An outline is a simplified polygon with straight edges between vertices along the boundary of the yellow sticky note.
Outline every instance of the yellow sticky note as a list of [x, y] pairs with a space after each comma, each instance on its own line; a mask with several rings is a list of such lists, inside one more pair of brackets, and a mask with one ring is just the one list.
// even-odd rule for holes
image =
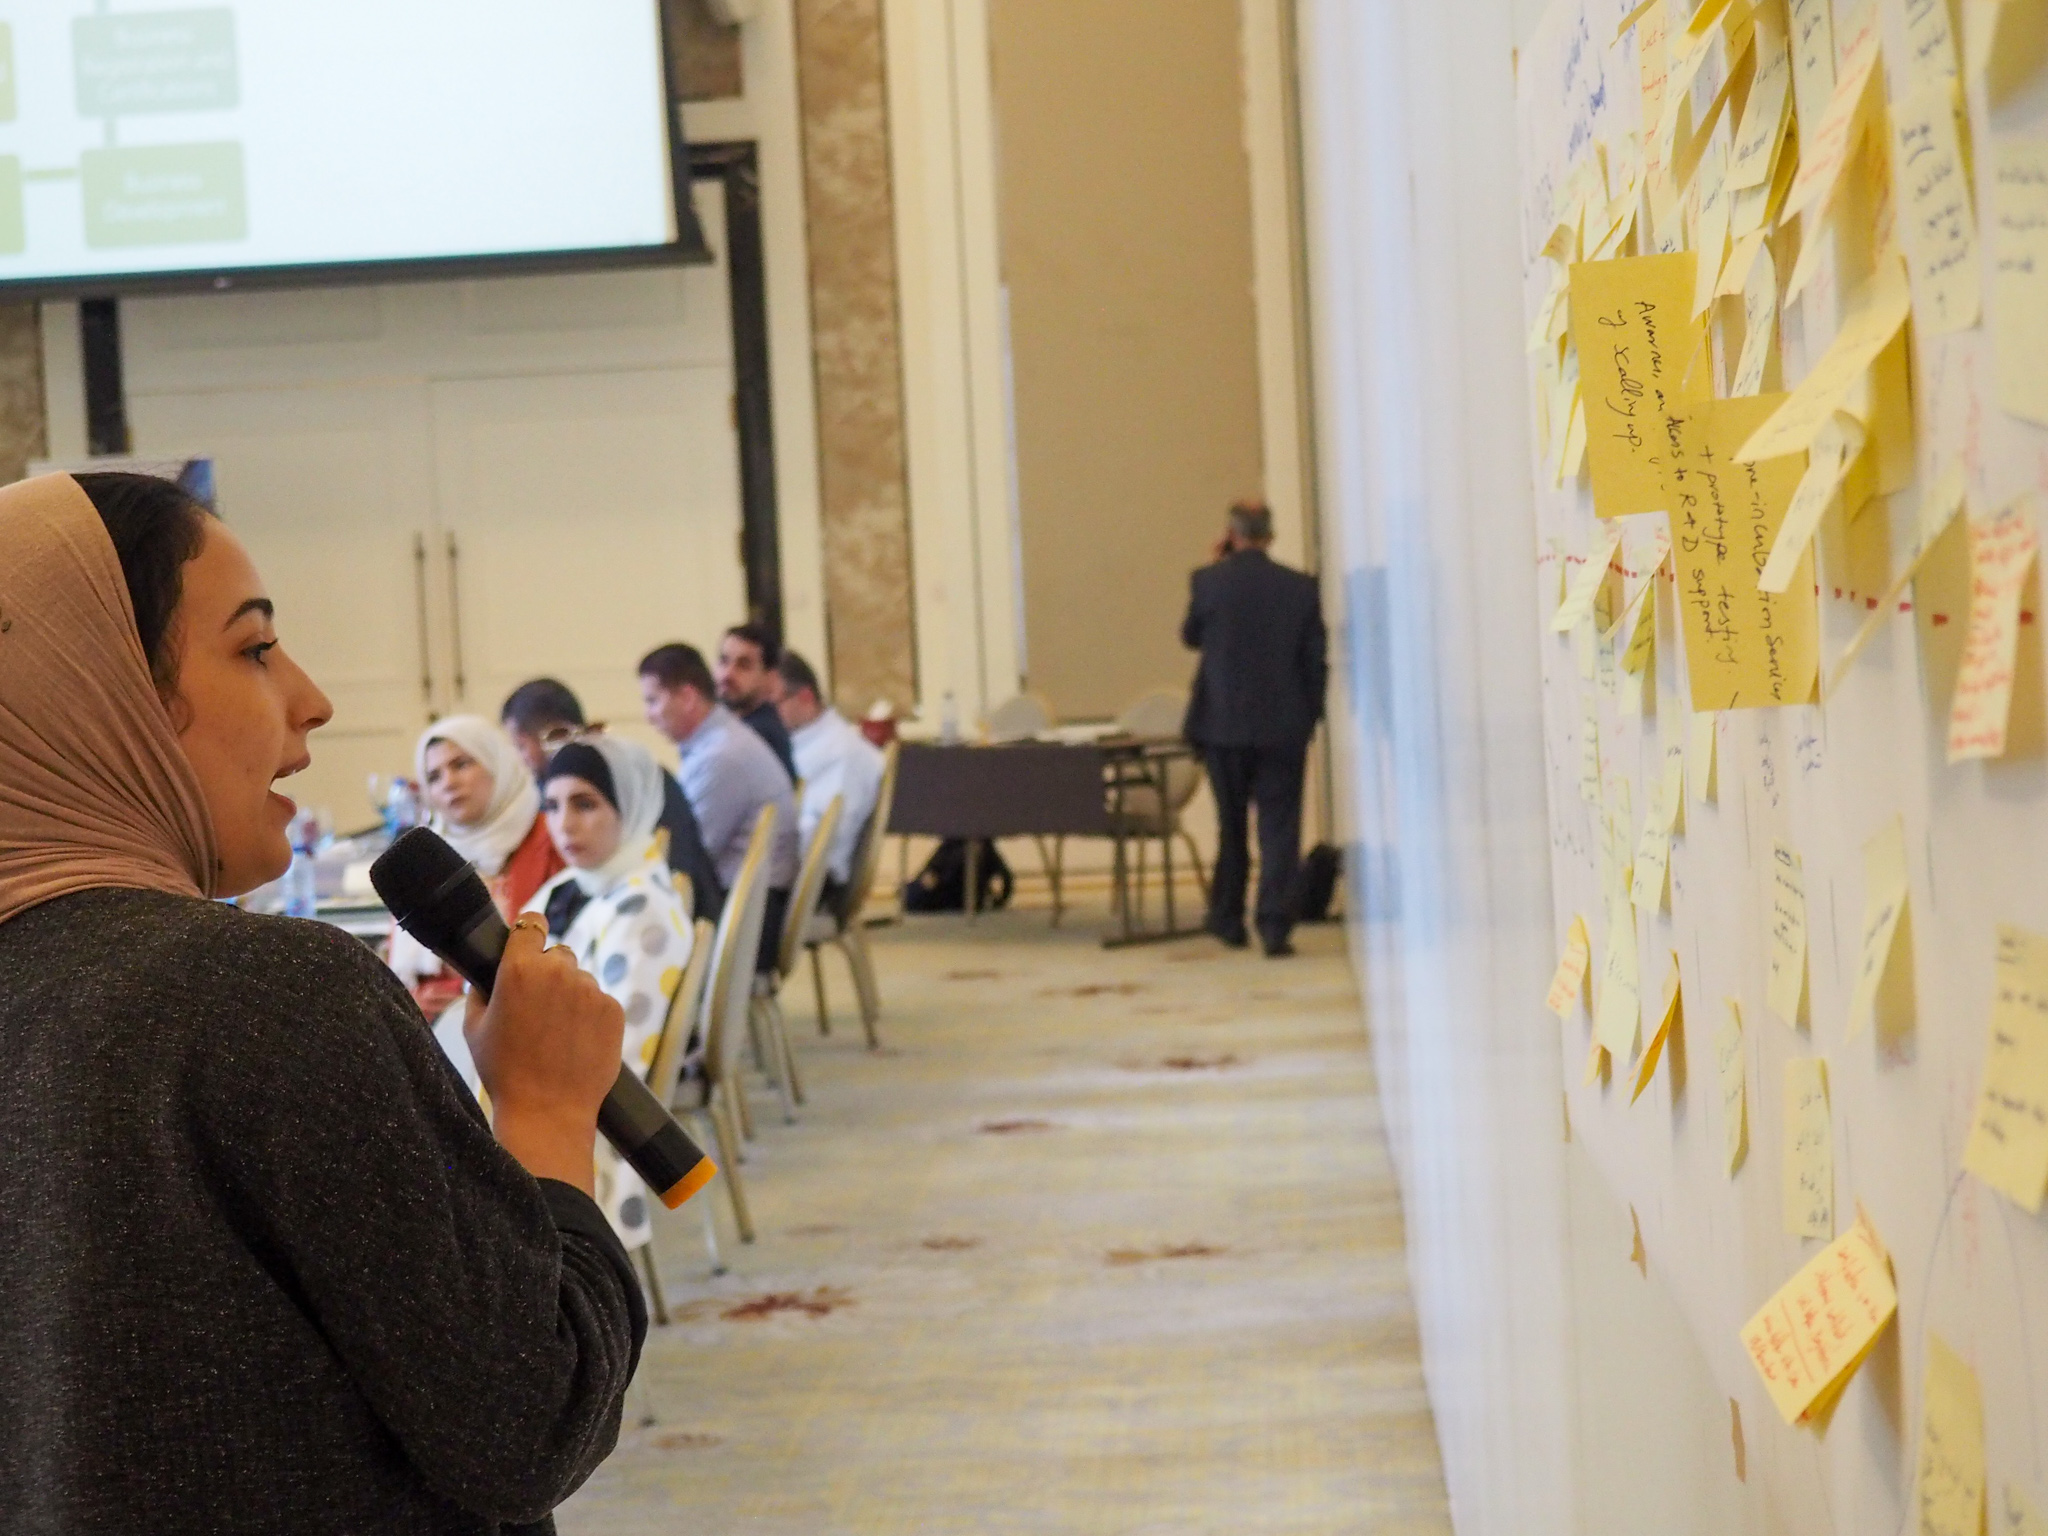
[[1675, 1028], [1679, 1027], [1682, 1016], [1682, 988], [1676, 951], [1671, 954], [1671, 966], [1665, 982], [1659, 1023], [1643, 1053], [1631, 1094], [1631, 1104], [1641, 1097], [1654, 1075], [1656, 1068]]
[[1777, 287], [1775, 262], [1768, 245], [1758, 249], [1742, 290], [1745, 330], [1731, 391], [1735, 397], [1754, 397], [1762, 391], [1777, 327]]
[[2048, 14], [2037, 0], [1969, 0], [1966, 10], [1966, 33], [1972, 74], [1982, 82], [1988, 101], [1995, 107], [2033, 80], [2048, 56]]
[[1716, 296], [1736, 296], [1743, 293], [1758, 256], [1766, 253], [1766, 233], [1760, 229], [1734, 238], [1716, 292]]
[[1574, 914], [1568, 932], [1567, 941], [1548, 991], [1546, 1006], [1562, 1020], [1567, 1019], [1581, 999], [1590, 958], [1590, 939], [1583, 917]]
[[1715, 799], [1716, 750], [1716, 727], [1714, 714], [1701, 712], [1689, 716], [1685, 775], [1696, 803], [1709, 803]]
[[2001, 756], [2006, 752], [2019, 638], [2021, 600], [2038, 551], [2030, 496], [2022, 497], [1988, 519], [1970, 519], [1971, 609], [1951, 706], [1947, 750], [1948, 762]]
[[1830, 0], [1789, 0], [1790, 39], [1793, 88], [1802, 154], [1810, 153], [1815, 131], [1825, 118], [1835, 83], [1835, 51]]
[[1665, 508], [1662, 462], [1665, 418], [1675, 404], [1704, 396], [1712, 385], [1706, 369], [1691, 367], [1702, 345], [1703, 328], [1692, 319], [1691, 303], [1697, 263], [1691, 255], [1682, 253], [1576, 264], [1571, 270], [1571, 330], [1579, 354], [1595, 512], [1605, 518]]
[[1630, 674], [1643, 674], [1653, 652], [1656, 623], [1655, 587], [1653, 581], [1645, 583], [1632, 607], [1624, 617], [1622, 632], [1626, 634], [1626, 642], [1621, 646], [1620, 664], [1623, 671]]
[[1897, 1309], [1897, 1296], [1889, 1261], [1875, 1232], [1861, 1220], [1812, 1259], [1753, 1316], [1741, 1331], [1742, 1343], [1786, 1424], [1800, 1423], [1830, 1389], [1843, 1388]]
[[1738, 450], [1735, 457], [1745, 460], [1770, 459], [1804, 450], [1906, 321], [1910, 310], [1910, 291], [1900, 259], [1889, 256], [1882, 260], [1861, 305], [1844, 320], [1827, 351], [1774, 413]]
[[[1898, 228], [1907, 259], [1915, 315], [1923, 333], [1947, 333], [1976, 325], [1981, 313], [1975, 218], [1968, 175], [1957, 126], [1954, 85], [1946, 79], [1892, 104], [1891, 115], [1896, 193], [1899, 199]], [[1947, 17], [1942, 0], [1923, 0], [1923, 4]]]
[[1616, 1062], [1627, 1062], [1640, 1029], [1640, 1004], [1634, 909], [1626, 899], [1608, 904], [1607, 935], [1596, 1002], [1594, 1038]]
[[1704, 316], [1713, 304], [1725, 256], [1730, 215], [1727, 181], [1728, 159], [1726, 130], [1717, 128], [1711, 137], [1698, 172], [1699, 211], [1694, 242], [1696, 268], [1691, 313], [1695, 316]]
[[1590, 1044], [1582, 1082], [1583, 1086], [1590, 1086], [1605, 1077], [1609, 1070], [1609, 1054], [1596, 1038]]
[[1913, 581], [1932, 548], [1963, 508], [1966, 487], [1960, 461], [1950, 464], [1922, 507], [1919, 534], [1889, 587], [1875, 607], [1868, 612], [1830, 671], [1825, 691], [1831, 695], [1876, 634], [1896, 615], [1901, 595], [1909, 582]]
[[2039, 1211], [2048, 1181], [2048, 939], [2008, 926], [2001, 926], [1998, 938], [1993, 1009], [1982, 1087], [1963, 1166], [2031, 1213]]
[[1802, 231], [1806, 240], [1812, 240], [1841, 180], [1842, 173], [1858, 145], [1880, 57], [1875, 29], [1865, 34], [1856, 56], [1845, 60], [1824, 112], [1810, 135], [1803, 131], [1801, 164], [1787, 198], [1785, 213], [1803, 215]]
[[1768, 876], [1767, 1004], [1786, 1025], [1797, 1028], [1802, 1020], [1806, 985], [1808, 937], [1802, 866], [1798, 853], [1780, 841], [1774, 845]]
[[1692, 709], [1702, 711], [1803, 704], [1812, 698], [1818, 662], [1818, 622], [1810, 552], [1803, 555], [1786, 593], [1775, 595], [1758, 590], [1756, 551], [1770, 549], [1805, 465], [1798, 454], [1756, 463], [1733, 462], [1733, 449], [1754, 434], [1756, 425], [1779, 411], [1786, 397], [1773, 395], [1698, 403], [1674, 418], [1668, 445], [1676, 581]]
[[1994, 348], [1998, 401], [2006, 411], [2036, 423], [2048, 424], [2048, 140], [2001, 134], [1994, 143], [1992, 220], [1995, 271], [1990, 331]]
[[1635, 850], [1631, 902], [1637, 910], [1653, 916], [1665, 909], [1671, 837], [1670, 822], [1662, 806], [1661, 784], [1651, 791], [1643, 825]]
[[1832, 1135], [1824, 1062], [1816, 1058], [1796, 1057], [1784, 1063], [1784, 1152], [1783, 1205], [1784, 1229], [1790, 1236], [1832, 1238], [1834, 1229]]
[[1982, 1403], [1976, 1373], [1931, 1330], [1927, 1335], [1928, 1355], [1925, 1374], [1916, 1485], [1919, 1536], [1983, 1536], [1986, 1513], [1986, 1467]]
[[1733, 190], [1768, 184], [1772, 167], [1772, 158], [1782, 127], [1791, 85], [1790, 54], [1775, 16], [1759, 13], [1755, 45], [1757, 63], [1742, 117], [1735, 133], [1726, 184]]
[[1959, 74], [1958, 53], [1947, 0], [1905, 0], [1907, 56], [1906, 63], [1908, 74], [1915, 90], [1952, 86]]
[[1757, 584], [1759, 591], [1776, 594], [1786, 591], [1828, 507], [1832, 505], [1858, 456], [1863, 452], [1866, 434], [1862, 424], [1838, 410], [1815, 436], [1804, 472], [1783, 517]]
[[1589, 552], [1570, 578], [1565, 597], [1552, 621], [1552, 632], [1565, 633], [1592, 614], [1594, 603], [1620, 545], [1622, 532], [1621, 525], [1609, 524], [1597, 529]]
[[1894, 815], [1864, 846], [1865, 897], [1858, 965], [1850, 999], [1846, 1035], [1853, 1040], [1872, 1019], [1882, 984], [1886, 981], [1897, 932], [1907, 904], [1909, 885], [1902, 820]]
[[1740, 1168], [1747, 1150], [1746, 1079], [1740, 1006], [1736, 999], [1725, 999], [1726, 1011], [1713, 1040], [1716, 1061], [1723, 1123], [1725, 1161], [1728, 1175], [1732, 1178]]

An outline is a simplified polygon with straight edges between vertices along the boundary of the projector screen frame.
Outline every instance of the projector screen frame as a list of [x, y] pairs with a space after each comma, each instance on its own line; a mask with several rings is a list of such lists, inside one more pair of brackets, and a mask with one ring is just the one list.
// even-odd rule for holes
[[395, 258], [77, 276], [0, 279], [0, 304], [62, 302], [178, 294], [300, 289], [711, 264], [713, 259], [691, 200], [691, 156], [684, 129], [675, 54], [678, 41], [671, 27], [668, 5], [653, 0], [660, 39], [667, 128], [671, 201], [676, 237], [661, 245], [559, 249], [411, 258]]

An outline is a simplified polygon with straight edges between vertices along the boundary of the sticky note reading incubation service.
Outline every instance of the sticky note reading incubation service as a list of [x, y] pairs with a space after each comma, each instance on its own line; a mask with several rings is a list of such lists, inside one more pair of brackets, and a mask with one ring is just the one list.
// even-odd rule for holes
[[1862, 1220], [1814, 1257], [1751, 1318], [1741, 1332], [1742, 1343], [1785, 1422], [1819, 1427], [1897, 1308], [1897, 1296], [1888, 1258], [1874, 1230]]
[[1923, 1393], [1921, 1431], [1917, 1461], [1915, 1498], [1919, 1536], [1983, 1536], [1986, 1512], [1986, 1465], [1982, 1401], [1975, 1371], [1930, 1330]]
[[1674, 405], [1706, 396], [1712, 390], [1708, 369], [1693, 366], [1704, 342], [1704, 328], [1691, 317], [1697, 258], [1688, 252], [1575, 264], [1570, 277], [1571, 332], [1578, 352], [1587, 423], [1587, 449], [1596, 514], [1604, 518], [1665, 508], [1665, 418]]
[[1786, 397], [1772, 395], [1699, 402], [1672, 418], [1668, 469], [1674, 564], [1692, 709], [1705, 711], [1804, 704], [1812, 699], [1818, 666], [1818, 623], [1811, 548], [1801, 554], [1785, 593], [1761, 592], [1758, 581], [1804, 467], [1803, 453], [1755, 463], [1737, 462], [1733, 452]]
[[1998, 932], [1993, 1009], [1983, 1079], [1973, 1127], [1964, 1152], [1964, 1167], [2030, 1212], [2039, 1212], [2048, 1182], [2048, 939], [2005, 925]]
[[1834, 1232], [1832, 1130], [1824, 1062], [1817, 1058], [1790, 1058], [1784, 1065], [1784, 1105], [1783, 1219], [1787, 1235], [1829, 1239]]

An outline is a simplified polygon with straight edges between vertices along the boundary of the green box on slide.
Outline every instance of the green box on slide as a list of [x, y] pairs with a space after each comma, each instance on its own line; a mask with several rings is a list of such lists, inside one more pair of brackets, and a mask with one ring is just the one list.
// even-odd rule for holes
[[18, 156], [0, 156], [0, 255], [19, 255], [26, 251], [26, 236], [22, 166]]
[[231, 142], [86, 150], [82, 160], [86, 244], [96, 249], [242, 240], [248, 236], [242, 145]]
[[237, 107], [239, 98], [234, 11], [225, 7], [82, 16], [72, 22], [77, 110], [87, 118], [108, 118], [134, 114], [222, 110]]

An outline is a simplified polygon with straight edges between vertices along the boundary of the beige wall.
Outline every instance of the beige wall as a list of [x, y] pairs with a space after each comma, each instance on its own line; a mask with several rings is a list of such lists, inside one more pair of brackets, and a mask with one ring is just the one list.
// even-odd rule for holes
[[1260, 493], [1263, 473], [1250, 168], [1246, 155], [1238, 0], [989, 0], [1002, 258], [1009, 305], [1027, 681], [1067, 719], [1108, 717], [1150, 686], [1186, 684], [1193, 664], [1176, 639], [1189, 568], [1200, 561], [1233, 497]]

